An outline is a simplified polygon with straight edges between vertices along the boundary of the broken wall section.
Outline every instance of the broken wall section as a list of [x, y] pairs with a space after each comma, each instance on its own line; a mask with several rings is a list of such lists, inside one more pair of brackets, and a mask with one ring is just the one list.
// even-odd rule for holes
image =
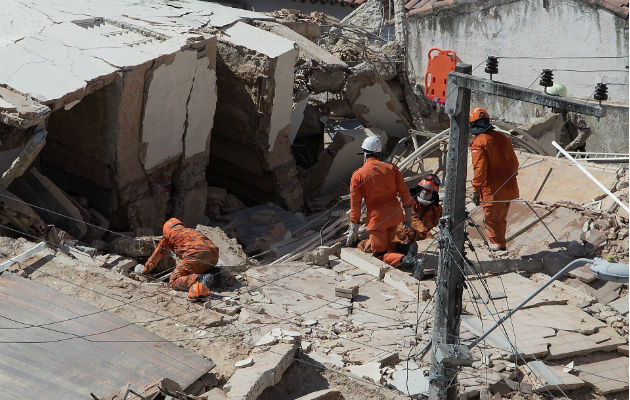
[[290, 121], [293, 105], [292, 96], [294, 77], [294, 68], [297, 52], [293, 42], [249, 25], [239, 22], [226, 29], [218, 45], [217, 65], [219, 102], [217, 106], [211, 149], [211, 157], [207, 175], [208, 183], [223, 187], [242, 198], [256, 204], [266, 201], [276, 202], [291, 211], [299, 211], [303, 202], [302, 188], [297, 176], [297, 172], [289, 144]]
[[83, 195], [119, 229], [135, 229], [143, 227], [159, 230], [166, 217], [177, 216], [187, 224], [200, 222], [205, 207], [206, 195], [205, 170], [209, 154], [210, 135], [216, 102], [216, 78], [215, 69], [216, 37], [207, 37], [203, 39], [190, 40], [183, 48], [119, 72], [113, 83], [87, 96], [72, 108], [54, 112], [48, 121], [49, 143], [41, 154], [45, 164], [42, 172], [51, 176], [66, 192]]

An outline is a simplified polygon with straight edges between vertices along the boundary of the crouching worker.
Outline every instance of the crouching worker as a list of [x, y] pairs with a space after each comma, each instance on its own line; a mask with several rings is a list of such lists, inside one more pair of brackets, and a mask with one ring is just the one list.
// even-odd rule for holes
[[373, 255], [390, 265], [395, 266], [410, 267], [414, 269], [414, 277], [420, 280], [423, 276], [421, 261], [417, 258], [417, 246], [411, 248], [407, 255], [397, 252], [395, 238], [398, 225], [404, 221], [404, 226], [409, 227], [411, 223], [411, 208], [412, 200], [400, 172], [396, 166], [378, 160], [382, 147], [380, 139], [376, 136], [370, 136], [363, 141], [362, 146], [364, 158], [364, 165], [353, 173], [350, 186], [350, 224], [346, 242], [346, 246], [352, 246], [356, 243], [361, 215], [362, 199], [366, 201], [367, 217], [366, 223]]
[[169, 286], [175, 290], [188, 291], [188, 300], [193, 301], [200, 301], [210, 296], [209, 286], [218, 286], [221, 282], [221, 276], [220, 269], [216, 267], [219, 256], [218, 248], [205, 236], [197, 230], [184, 227], [181, 221], [175, 218], [171, 218], [163, 225], [163, 237], [155, 250], [144, 266], [143, 274], [149, 274], [159, 262], [167, 250], [172, 250], [181, 258], [181, 262], [177, 265], [170, 277]]
[[399, 226], [396, 236], [397, 240], [402, 243], [413, 242], [433, 237], [430, 232], [437, 225], [442, 214], [442, 207], [439, 203], [439, 196], [438, 192], [440, 185], [440, 180], [435, 174], [427, 174], [418, 184], [417, 188], [411, 190], [413, 201], [412, 207], [413, 211], [411, 229], [405, 229], [404, 225]]

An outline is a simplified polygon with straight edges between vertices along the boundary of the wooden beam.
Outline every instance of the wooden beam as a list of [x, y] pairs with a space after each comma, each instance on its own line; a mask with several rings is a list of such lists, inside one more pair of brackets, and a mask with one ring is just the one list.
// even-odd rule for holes
[[[603, 117], [607, 113], [600, 106], [588, 103], [582, 100], [576, 100], [564, 97], [553, 96], [546, 94], [540, 90], [535, 90], [473, 76], [466, 74], [452, 71], [449, 75], [449, 83], [459, 87], [494, 95], [546, 106], [598, 117]], [[449, 104], [447, 100], [447, 112], [452, 115], [455, 111], [449, 109]]]

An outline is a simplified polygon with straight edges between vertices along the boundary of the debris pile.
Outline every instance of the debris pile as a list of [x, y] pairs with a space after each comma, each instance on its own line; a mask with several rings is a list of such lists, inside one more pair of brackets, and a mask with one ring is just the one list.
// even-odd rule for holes
[[[19, 30], [0, 20], [0, 31], [11, 32], [10, 41], [0, 41], [0, 52], [7, 61], [0, 87], [0, 256], [0, 291], [9, 299], [1, 346], [11, 356], [35, 349], [51, 361], [76, 342], [107, 348], [107, 353], [84, 348], [99, 365], [121, 365], [128, 375], [109, 367], [90, 389], [95, 399], [110, 400], [134, 396], [196, 400], [285, 398], [311, 400], [424, 398], [429, 392], [431, 356], [443, 350], [432, 341], [436, 286], [434, 279], [442, 249], [438, 227], [417, 243], [425, 277], [419, 282], [408, 268], [395, 268], [358, 249], [341, 246], [348, 223], [348, 195], [351, 173], [362, 165], [361, 142], [377, 135], [383, 144], [382, 156], [398, 166], [410, 188], [427, 172], [445, 177], [450, 122], [443, 106], [424, 98], [422, 86], [409, 80], [400, 44], [387, 38], [383, 2], [369, 0], [341, 21], [318, 12], [305, 15], [290, 9], [264, 14], [194, 0], [158, 1], [149, 7], [132, 0], [91, 0], [68, 13], [62, 2], [31, 1], [31, 6], [8, 0], [8, 22], [37, 7], [39, 14]], [[492, 251], [485, 236], [483, 208], [467, 203], [466, 247], [457, 264], [465, 278], [458, 345], [467, 346], [572, 260], [593, 257], [628, 264], [629, 214], [548, 144], [559, 121], [551, 116], [522, 126], [496, 121], [518, 150], [520, 198], [512, 201], [508, 216], [507, 251]], [[585, 265], [555, 281], [456, 362], [460, 399], [535, 398], [565, 393], [601, 400], [628, 390], [628, 284], [601, 280]], [[210, 296], [193, 304], [184, 292], [169, 287], [171, 273], [185, 255], [169, 251], [149, 274], [143, 274], [145, 264], [158, 245], [165, 220], [176, 216], [211, 240], [220, 252]], [[628, 164], [595, 162], [579, 158], [586, 171], [624, 203], [628, 203]], [[40, 315], [10, 289], [16, 288], [35, 299], [47, 315]], [[165, 356], [145, 370], [134, 360], [136, 351], [145, 357]], [[33, 373], [29, 363], [16, 363], [17, 380]], [[64, 366], [45, 363], [45, 376], [63, 375]], [[61, 77], [45, 84], [33, 75]], [[79, 390], [68, 379], [58, 389]], [[81, 380], [89, 375], [72, 370]]]

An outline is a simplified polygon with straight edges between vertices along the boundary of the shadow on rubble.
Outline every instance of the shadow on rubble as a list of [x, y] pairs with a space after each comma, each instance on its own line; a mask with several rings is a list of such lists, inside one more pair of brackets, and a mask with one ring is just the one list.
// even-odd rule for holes
[[323, 366], [319, 367], [320, 364], [306, 355], [301, 355], [287, 370], [278, 384], [268, 388], [258, 397], [261, 399], [283, 399], [288, 400], [295, 399], [313, 392], [329, 388], [330, 386], [328, 379], [321, 374], [326, 369]]

